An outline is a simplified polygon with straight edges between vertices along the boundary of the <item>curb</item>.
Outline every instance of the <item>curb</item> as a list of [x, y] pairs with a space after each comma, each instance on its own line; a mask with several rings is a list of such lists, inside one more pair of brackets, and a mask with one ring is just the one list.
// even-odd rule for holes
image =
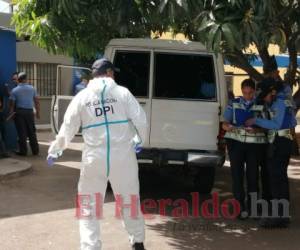
[[11, 179], [18, 177], [23, 176], [33, 171], [32, 166], [30, 163], [11, 158], [7, 158], [5, 159], [0, 159], [0, 181]]

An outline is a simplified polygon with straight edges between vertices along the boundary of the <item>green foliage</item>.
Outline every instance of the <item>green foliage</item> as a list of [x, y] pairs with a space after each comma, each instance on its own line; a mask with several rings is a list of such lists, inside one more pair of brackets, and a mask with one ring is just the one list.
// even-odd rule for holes
[[263, 76], [250, 65], [250, 61], [255, 55], [244, 55], [244, 50], [253, 44], [258, 48], [263, 63], [267, 63], [270, 58], [267, 49], [270, 43], [278, 44], [283, 52], [288, 50], [290, 57], [290, 63], [289, 70], [291, 83], [295, 83], [295, 78], [297, 67], [297, 51], [300, 45], [300, 9], [299, 0], [188, 0], [16, 0], [17, 10], [13, 18], [18, 35], [28, 35], [32, 41], [40, 47], [44, 48], [53, 53], [62, 53], [70, 55], [81, 60], [87, 60], [103, 50], [108, 41], [113, 38], [130, 37], [150, 37], [151, 31], [158, 32], [171, 31], [175, 34], [184, 33], [190, 40], [201, 41], [211, 50], [221, 53], [234, 65], [243, 69], [258, 81]]
[[[290, 1], [278, 0], [266, 0], [262, 1], [256, 0], [187, 0], [179, 2], [184, 2], [185, 18], [181, 18], [179, 23], [175, 24], [178, 32], [182, 32], [188, 35], [190, 39], [200, 40], [207, 44], [210, 49], [223, 53], [247, 48], [251, 44], [258, 44], [262, 47], [266, 47], [270, 43], [276, 43], [281, 47], [282, 51], [286, 50], [288, 39], [295, 39], [299, 42], [300, 9], [299, 2], [294, 0]], [[164, 7], [162, 13], [167, 14], [168, 9], [172, 9], [172, 6], [178, 6], [178, 1], [172, 0], [164, 0]], [[287, 37], [287, 32], [286, 28], [291, 28], [296, 37]]]
[[86, 59], [95, 56], [97, 52], [101, 52], [107, 43], [111, 38], [130, 37], [149, 37], [151, 28], [157, 17], [152, 18], [153, 6], [148, 1], [120, 0], [47, 0], [19, 0], [15, 2], [18, 8], [13, 17], [13, 21], [16, 26], [17, 35], [29, 35], [31, 40], [38, 46], [46, 49], [50, 52], [67, 54], [82, 59]]
[[255, 57], [255, 54], [245, 55], [245, 49], [252, 45], [256, 46], [264, 64], [268, 63], [270, 56], [267, 49], [270, 43], [279, 45], [282, 52], [288, 51], [290, 55], [290, 63], [288, 71], [288, 79], [291, 84], [295, 83], [297, 64], [297, 51], [300, 51], [300, 4], [298, 0], [212, 0], [164, 0], [163, 8], [159, 8], [163, 16], [168, 15], [170, 9], [175, 9], [181, 7], [179, 12], [170, 17], [169, 23], [171, 27], [175, 27], [174, 32], [180, 32], [186, 34], [189, 39], [203, 42], [211, 50], [221, 53], [235, 66], [242, 68], [258, 81], [263, 76], [255, 70], [250, 64], [251, 58]]

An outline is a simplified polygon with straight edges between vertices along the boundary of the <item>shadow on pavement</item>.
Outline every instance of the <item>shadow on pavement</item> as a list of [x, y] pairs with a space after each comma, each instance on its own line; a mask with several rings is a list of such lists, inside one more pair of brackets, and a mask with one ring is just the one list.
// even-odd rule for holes
[[[66, 150], [63, 157], [57, 162], [72, 162], [71, 166], [65, 167], [61, 165], [56, 165], [52, 167], [48, 167], [46, 163], [46, 153], [49, 147], [45, 145], [40, 145], [40, 156], [33, 156], [21, 157], [13, 156], [13, 158], [31, 162], [33, 170], [27, 175], [13, 179], [4, 180], [0, 182], [0, 198], [2, 202], [0, 204], [0, 218], [4, 218], [30, 214], [42, 213], [57, 210], [74, 208], [74, 216], [75, 214], [75, 203], [77, 191], [77, 185], [79, 177], [79, 162], [81, 158], [81, 152], [77, 150]], [[106, 198], [106, 202], [112, 201], [109, 195]]]
[[[280, 230], [263, 230], [257, 227], [257, 221], [253, 220], [241, 221], [221, 218], [217, 219], [191, 218], [175, 218], [174, 209], [179, 205], [166, 206], [166, 216], [160, 218], [160, 211], [156, 208], [148, 212], [156, 218], [152, 220], [146, 220], [147, 229], [152, 231], [161, 236], [168, 239], [169, 245], [171, 250], [210, 249], [242, 249], [262, 249], [299, 249], [300, 241], [299, 236], [300, 226], [299, 215], [295, 212], [300, 210], [299, 202], [300, 198], [300, 158], [293, 158], [291, 162], [289, 173], [291, 180], [290, 184], [292, 200], [291, 211], [293, 219], [290, 229]], [[66, 209], [73, 209], [75, 205], [75, 200], [79, 175], [78, 163], [81, 158], [81, 150], [66, 150], [61, 161], [72, 163], [67, 167], [61, 166], [47, 167], [45, 161], [48, 145], [40, 144], [41, 156], [24, 158], [18, 157], [14, 158], [30, 161], [33, 166], [32, 174], [15, 179], [0, 182], [0, 219], [22, 215], [35, 214]], [[188, 214], [191, 215], [193, 210], [191, 193], [195, 191], [185, 176], [161, 175], [154, 171], [143, 168], [140, 172], [141, 200], [149, 199], [154, 200], [157, 204], [160, 199], [170, 199], [174, 201], [180, 199], [186, 200], [188, 205]], [[231, 198], [231, 185], [230, 170], [227, 166], [217, 170], [214, 192], [218, 193], [221, 204], [225, 200]], [[199, 195], [200, 205], [211, 199], [211, 195]], [[114, 201], [111, 190], [107, 190], [106, 203]], [[213, 212], [210, 206], [209, 212]], [[160, 245], [156, 241], [155, 246]]]
[[[299, 201], [299, 196], [300, 186], [299, 177], [294, 179], [293, 174], [300, 175], [300, 159], [292, 159], [289, 174], [291, 176], [290, 181], [291, 194], [292, 198], [291, 205], [291, 209], [292, 223], [288, 229], [266, 229], [258, 228], [258, 219], [239, 220], [226, 218], [222, 217], [222, 212], [220, 218], [216, 219], [204, 219], [200, 211], [200, 217], [192, 218], [193, 213], [192, 204], [191, 192], [196, 191], [189, 187], [185, 187], [185, 189], [181, 189], [180, 185], [169, 178], [161, 179], [157, 178], [153, 188], [155, 190], [161, 190], [160, 196], [158, 192], [151, 193], [151, 187], [144, 187], [142, 194], [142, 199], [153, 199], [157, 201], [156, 205], [160, 204], [157, 200], [171, 198], [173, 201], [177, 199], [184, 199], [188, 201], [189, 213], [190, 217], [184, 218], [175, 218], [173, 213], [176, 206], [167, 207], [165, 218], [158, 220], [159, 215], [159, 211], [149, 211], [154, 217], [153, 221], [146, 221], [147, 228], [154, 231], [164, 238], [167, 238], [171, 249], [176, 250], [209, 249], [273, 249], [299, 249], [300, 240], [298, 236], [300, 232], [300, 223], [299, 214], [295, 212], [300, 210]], [[219, 206], [222, 207], [222, 203], [227, 199], [232, 198], [231, 189], [230, 167], [224, 167], [217, 171], [214, 192], [217, 192], [219, 196]], [[200, 210], [202, 204], [210, 200], [212, 196], [206, 196], [200, 195]], [[212, 205], [208, 211], [212, 214]], [[293, 165], [294, 162], [299, 162], [298, 164]]]

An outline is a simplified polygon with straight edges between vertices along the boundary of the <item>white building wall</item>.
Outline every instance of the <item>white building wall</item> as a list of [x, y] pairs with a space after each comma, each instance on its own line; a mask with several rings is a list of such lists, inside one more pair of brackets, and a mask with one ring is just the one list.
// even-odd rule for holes
[[49, 54], [46, 50], [41, 49], [35, 46], [31, 43], [27, 41], [23, 41], [25, 42], [17, 42], [17, 62], [25, 62], [46, 63], [51, 63], [68, 65], [72, 65], [74, 60], [70, 57], [59, 55], [53, 55]]

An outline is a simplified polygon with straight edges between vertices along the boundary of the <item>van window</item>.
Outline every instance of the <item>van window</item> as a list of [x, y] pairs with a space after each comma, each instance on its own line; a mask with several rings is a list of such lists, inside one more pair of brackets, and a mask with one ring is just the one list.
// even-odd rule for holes
[[177, 54], [167, 53], [155, 53], [155, 73], [154, 80], [155, 78], [154, 97], [158, 98], [177, 99], [190, 99], [214, 101], [216, 100], [216, 83], [214, 65], [212, 56], [208, 55]]
[[143, 52], [121, 51], [117, 50], [115, 54], [114, 61], [115, 66], [120, 69], [120, 72], [116, 72], [115, 75], [116, 82], [120, 85], [128, 88], [134, 96], [141, 97], [148, 97], [149, 82], [150, 60], [150, 52]]

